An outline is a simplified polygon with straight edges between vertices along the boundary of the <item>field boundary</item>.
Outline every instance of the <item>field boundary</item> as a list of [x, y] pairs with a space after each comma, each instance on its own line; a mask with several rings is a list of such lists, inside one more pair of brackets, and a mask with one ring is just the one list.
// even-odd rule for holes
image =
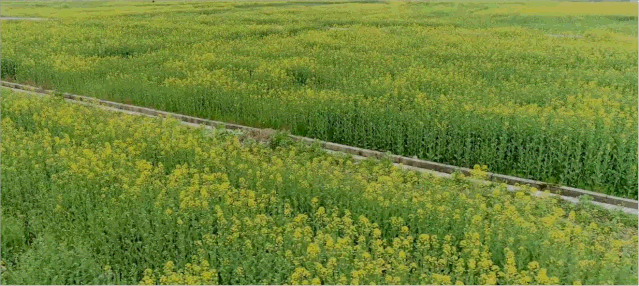
[[[224, 127], [228, 129], [249, 131], [255, 133], [263, 132], [263, 129], [195, 117], [143, 107], [67, 93], [62, 93], [26, 85], [5, 81], [0, 81], [1, 85], [13, 89], [37, 93], [60, 96], [66, 99], [98, 106], [105, 106], [110, 108], [137, 114], [151, 116], [169, 116], [185, 123], [215, 127]], [[486, 180], [511, 185], [525, 185], [533, 187], [541, 191], [548, 191], [563, 197], [574, 198], [570, 201], [585, 195], [589, 196], [600, 205], [617, 206], [627, 209], [632, 209], [632, 213], [638, 214], [639, 201], [609, 195], [571, 187], [551, 184], [539, 181], [488, 172]], [[299, 136], [289, 135], [291, 139], [308, 144], [319, 143], [322, 148], [332, 151], [345, 153], [368, 158], [388, 158], [394, 163], [415, 168], [449, 174], [458, 172], [467, 176], [471, 175], [471, 169], [419, 159], [396, 155], [391, 155], [383, 152], [366, 149]]]

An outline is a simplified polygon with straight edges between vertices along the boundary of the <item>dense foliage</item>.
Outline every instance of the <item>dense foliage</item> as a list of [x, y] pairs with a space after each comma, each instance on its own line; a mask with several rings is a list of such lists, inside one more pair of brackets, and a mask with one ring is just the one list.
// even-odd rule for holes
[[315, 147], [307, 147], [280, 140], [268, 144], [222, 130], [190, 129], [173, 120], [131, 116], [70, 104], [58, 98], [43, 98], [2, 92], [2, 283], [15, 284], [154, 284], [301, 284], [459, 284], [637, 284], [637, 217], [617, 212], [610, 212], [586, 203], [572, 204], [551, 197], [537, 198], [529, 188], [515, 194], [507, 191], [504, 185], [482, 185], [461, 178], [447, 179], [395, 167], [389, 162], [370, 160], [355, 163], [351, 157], [328, 154]]
[[464, 3], [386, 2], [355, 3], [333, 2], [173, 2], [53, 2], [2, 2], [5, 15], [39, 16], [54, 19], [49, 21], [4, 21], [2, 27], [2, 78], [59, 90], [259, 127], [290, 130], [294, 134], [467, 167], [484, 163], [493, 171], [637, 199], [637, 3]]

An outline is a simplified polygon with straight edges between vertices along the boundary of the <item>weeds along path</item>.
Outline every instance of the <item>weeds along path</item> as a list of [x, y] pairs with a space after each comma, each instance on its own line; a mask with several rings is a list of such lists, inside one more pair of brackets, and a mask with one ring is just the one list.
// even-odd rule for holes
[[[207, 128], [223, 127], [234, 130], [238, 130], [256, 136], [269, 132], [263, 129], [194, 117], [142, 107], [65, 93], [59, 93], [30, 86], [3, 81], [2, 85], [18, 92], [26, 92], [35, 94], [61, 96], [70, 102], [131, 114], [155, 117], [160, 116], [164, 117], [169, 116], [178, 120], [191, 127], [199, 127], [203, 126]], [[537, 192], [537, 196], [557, 195], [566, 201], [579, 202], [579, 197], [586, 196], [592, 197], [593, 203], [608, 209], [617, 209], [630, 214], [639, 214], [638, 207], [638, 201], [629, 199], [611, 196], [580, 189], [554, 185], [538, 181], [492, 173], [484, 172], [486, 177], [490, 181], [506, 183], [509, 191], [516, 191], [521, 189], [520, 185], [530, 186], [546, 192]], [[349, 154], [356, 160], [364, 160], [368, 158], [389, 159], [397, 166], [417, 171], [426, 172], [442, 177], [450, 177], [455, 173], [460, 173], [467, 176], [473, 174], [473, 170], [466, 168], [406, 157], [334, 143], [316, 140], [311, 138], [289, 135], [291, 139], [309, 144], [319, 143], [321, 147], [330, 152], [339, 152]], [[489, 182], [472, 179], [480, 183], [487, 183]]]

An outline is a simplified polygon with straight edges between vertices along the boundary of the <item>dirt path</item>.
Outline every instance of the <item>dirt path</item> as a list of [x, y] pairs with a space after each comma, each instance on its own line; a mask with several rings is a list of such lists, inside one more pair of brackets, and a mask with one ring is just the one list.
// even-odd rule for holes
[[1, 17], [0, 16], [0, 20], [17, 20], [34, 21], [45, 21], [49, 19], [44, 18], [37, 18], [19, 17], [3, 17], [5, 16]]

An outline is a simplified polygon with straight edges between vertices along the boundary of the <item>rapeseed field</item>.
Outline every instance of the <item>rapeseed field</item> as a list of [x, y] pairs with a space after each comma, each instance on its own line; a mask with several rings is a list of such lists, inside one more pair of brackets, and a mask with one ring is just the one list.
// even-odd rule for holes
[[476, 164], [487, 165], [491, 171], [637, 199], [637, 3], [495, 2], [393, 2], [369, 1], [233, 2], [20, 2], [3, 1], [3, 15], [43, 17], [49, 21], [4, 21], [2, 25], [2, 79], [212, 119], [254, 126], [288, 130], [293, 134], [471, 168]]
[[[601, 209], [585, 201], [575, 205], [552, 197], [537, 197], [529, 187], [512, 194], [504, 185], [478, 184], [456, 175], [451, 179], [394, 167], [389, 161], [368, 160], [357, 162], [345, 155], [329, 154], [316, 147], [283, 140], [260, 141], [226, 130], [185, 127], [175, 120], [132, 116], [66, 102], [58, 97], [41, 97], [2, 90], [2, 193], [2, 231], [1, 280], [5, 284], [423, 284], [637, 284], [637, 216]], [[483, 173], [479, 168], [473, 175], [481, 179]]]

